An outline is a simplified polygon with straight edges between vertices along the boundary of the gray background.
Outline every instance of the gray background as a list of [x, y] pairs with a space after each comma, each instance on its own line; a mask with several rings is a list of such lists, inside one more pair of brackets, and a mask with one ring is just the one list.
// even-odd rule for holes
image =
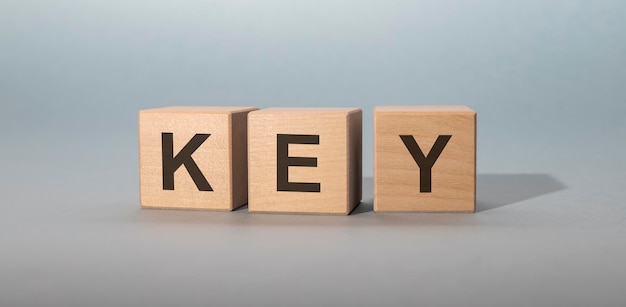
[[[116, 1], [0, 1], [0, 126], [3, 135], [0, 156], [0, 306], [245, 306], [383, 306], [623, 306], [626, 302], [626, 210], [625, 205], [626, 155], [626, 1]], [[364, 202], [353, 215], [338, 217], [273, 215], [249, 215], [245, 209], [230, 213], [140, 210], [138, 201], [137, 110], [168, 105], [354, 106], [364, 109]], [[478, 111], [478, 212], [474, 214], [376, 214], [372, 212], [372, 106], [396, 104], [465, 104]]]

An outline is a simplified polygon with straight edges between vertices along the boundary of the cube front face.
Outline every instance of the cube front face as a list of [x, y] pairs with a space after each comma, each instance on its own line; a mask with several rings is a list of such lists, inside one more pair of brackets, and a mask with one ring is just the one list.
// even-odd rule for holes
[[[203, 107], [186, 108], [182, 107], [140, 110], [139, 119], [140, 183], [141, 206], [145, 208], [196, 209], [230, 211], [246, 203], [247, 196], [246, 173], [239, 170], [246, 167], [246, 118], [241, 116], [255, 108]], [[239, 186], [232, 183], [238, 182]]]
[[344, 108], [316, 109], [267, 109], [249, 113], [249, 212], [317, 214], [348, 214], [361, 199], [361, 110]]
[[417, 107], [378, 107], [375, 111], [375, 127], [374, 210], [380, 212], [475, 212], [475, 139], [476, 113], [470, 109], [462, 106]]

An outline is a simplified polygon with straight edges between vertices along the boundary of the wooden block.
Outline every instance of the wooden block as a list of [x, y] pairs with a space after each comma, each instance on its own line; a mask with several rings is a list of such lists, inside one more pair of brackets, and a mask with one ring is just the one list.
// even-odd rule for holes
[[169, 107], [139, 111], [140, 199], [142, 208], [191, 209], [230, 211], [247, 203], [247, 116], [249, 112], [258, 108], [246, 107]]
[[349, 214], [361, 200], [362, 162], [362, 111], [357, 108], [272, 108], [250, 112], [249, 119], [249, 212], [312, 214]]
[[374, 139], [375, 146], [374, 185], [374, 210], [378, 212], [475, 212], [475, 189], [476, 113], [468, 107], [462, 106], [385, 106], [375, 108]]

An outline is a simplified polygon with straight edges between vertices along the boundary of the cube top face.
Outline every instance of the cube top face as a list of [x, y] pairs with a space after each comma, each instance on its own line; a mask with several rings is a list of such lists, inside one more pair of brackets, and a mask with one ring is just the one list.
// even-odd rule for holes
[[309, 108], [300, 108], [294, 107], [292, 108], [284, 107], [282, 108], [268, 108], [259, 110], [254, 113], [257, 114], [269, 114], [271, 113], [284, 114], [288, 113], [297, 116], [303, 115], [304, 116], [315, 114], [335, 114], [339, 116], [346, 116], [351, 113], [362, 112], [361, 108], [353, 108], [331, 107]]
[[[246, 124], [244, 115], [256, 108], [244, 107], [240, 108], [228, 107], [170, 107], [139, 111], [140, 190], [141, 205], [145, 208], [191, 209], [231, 211], [239, 204], [232, 198], [237, 197], [234, 174], [239, 167], [233, 164], [233, 159], [237, 157], [237, 150], [245, 153], [246, 147], [240, 144], [246, 142]], [[174, 165], [173, 177], [166, 175], [165, 161], [175, 162], [177, 158], [182, 159], [187, 158], [184, 164]], [[246, 161], [245, 154], [238, 160]], [[166, 177], [171, 179], [166, 185]], [[245, 189], [245, 173], [243, 174]]]
[[244, 107], [222, 106], [172, 106], [166, 107], [142, 110], [141, 109], [140, 114], [155, 113], [160, 113], [177, 114], [181, 113], [198, 114], [204, 113], [211, 114], [231, 114], [243, 112], [248, 112], [253, 110], [257, 110], [259, 108], [246, 106]]
[[374, 111], [382, 113], [394, 113], [415, 112], [419, 112], [420, 114], [435, 113], [435, 114], [444, 112], [447, 113], [471, 113], [475, 114], [475, 111], [466, 106], [460, 105], [430, 105], [410, 106], [404, 105], [406, 106], [376, 106]]
[[[310, 214], [348, 214], [361, 199], [361, 131], [362, 111], [357, 108], [275, 108], [250, 112], [248, 129], [249, 141], [249, 199], [248, 208], [250, 212]], [[290, 165], [285, 165], [280, 161], [301, 161]], [[315, 165], [303, 166], [313, 159]], [[297, 187], [300, 183], [304, 184], [301, 190]], [[309, 161], [302, 164], [301, 158]], [[279, 182], [287, 183], [282, 186]], [[288, 189], [295, 186], [295, 190]]]
[[[464, 106], [402, 106], [400, 107], [377, 107], [375, 111], [375, 121], [374, 210], [380, 212], [475, 212], [475, 184], [476, 112]], [[419, 167], [418, 160], [422, 162]]]

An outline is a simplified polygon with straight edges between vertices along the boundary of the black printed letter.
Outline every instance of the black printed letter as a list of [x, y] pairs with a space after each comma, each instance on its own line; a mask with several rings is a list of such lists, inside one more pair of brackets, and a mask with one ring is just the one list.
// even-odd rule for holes
[[312, 183], [290, 182], [288, 180], [288, 167], [291, 166], [317, 167], [317, 158], [313, 157], [288, 157], [288, 148], [289, 144], [319, 144], [319, 135], [305, 135], [277, 134], [277, 191], [287, 191], [310, 192], [320, 192], [320, 183]]
[[201, 191], [214, 191], [210, 185], [191, 156], [203, 143], [211, 134], [196, 134], [181, 150], [175, 157], [173, 153], [173, 133], [162, 133], [162, 157], [163, 179], [163, 190], [174, 190], [174, 172], [182, 165], [184, 165], [197, 187]]
[[431, 193], [431, 184], [432, 168], [451, 137], [451, 135], [439, 135], [427, 156], [425, 157], [412, 135], [400, 135], [400, 137], [420, 169], [420, 193]]

